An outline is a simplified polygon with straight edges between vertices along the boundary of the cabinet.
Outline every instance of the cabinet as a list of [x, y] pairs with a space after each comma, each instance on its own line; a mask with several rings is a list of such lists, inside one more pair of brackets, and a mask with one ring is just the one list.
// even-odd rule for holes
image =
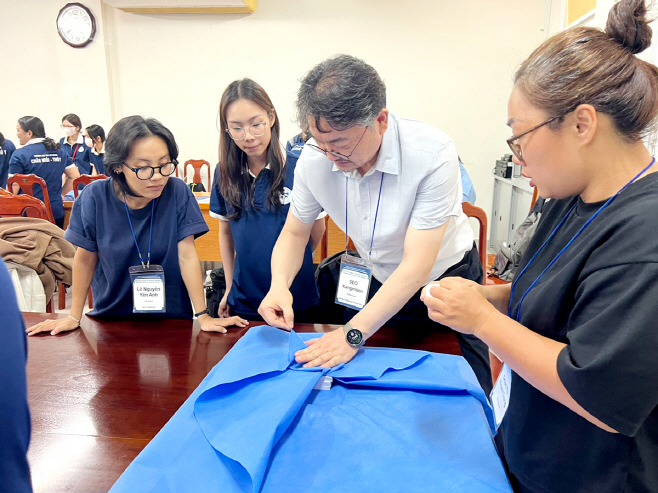
[[529, 184], [529, 180], [522, 177], [505, 178], [498, 176], [494, 176], [494, 188], [492, 212], [490, 223], [490, 230], [489, 249], [494, 252], [498, 251], [503, 242], [510, 244], [515, 231], [528, 215], [532, 201], [533, 189]]

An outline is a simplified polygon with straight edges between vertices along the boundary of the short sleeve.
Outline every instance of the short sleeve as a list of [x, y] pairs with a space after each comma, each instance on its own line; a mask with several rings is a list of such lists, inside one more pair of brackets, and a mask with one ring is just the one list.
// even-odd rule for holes
[[176, 194], [181, 199], [176, 201], [177, 205], [177, 227], [178, 231], [177, 240], [179, 242], [192, 234], [196, 238], [208, 232], [209, 228], [204, 218], [197, 201], [192, 192], [182, 180], [177, 180], [181, 183], [176, 183]]
[[90, 193], [91, 187], [84, 187], [80, 193], [79, 197], [74, 201], [69, 221], [69, 225], [65, 231], [65, 239], [71, 243], [88, 251], [93, 252], [97, 252], [98, 248], [96, 240], [97, 239], [96, 220], [95, 221], [97, 203], [94, 195]]
[[308, 151], [308, 147], [304, 147], [301, 155], [296, 165], [294, 172], [294, 184], [291, 195], [290, 209], [295, 217], [305, 223], [311, 223], [318, 219], [323, 208], [317, 201], [307, 185], [306, 172], [307, 167], [304, 163], [304, 157]]
[[226, 221], [228, 215], [224, 199], [220, 192], [220, 173], [219, 175], [220, 165], [218, 164], [215, 171], [215, 176], [213, 184], [211, 188], [211, 193], [209, 213], [210, 217]]
[[569, 320], [568, 344], [559, 354], [557, 368], [560, 379], [572, 397], [585, 409], [603, 422], [625, 435], [634, 436], [645, 421], [658, 404], [658, 365], [655, 358], [658, 353], [658, 332], [656, 328], [658, 313], [658, 263], [637, 263], [620, 265], [595, 271], [580, 283], [576, 295], [576, 302]]
[[458, 156], [453, 142], [449, 141], [439, 149], [433, 157], [428, 175], [421, 182], [417, 191], [410, 222], [410, 226], [419, 230], [436, 228], [444, 224], [451, 217], [458, 217], [461, 213], [462, 188], [461, 186]]
[[20, 160], [20, 155], [14, 153], [10, 159], [9, 164], [9, 175], [20, 174], [26, 174], [24, 163]]

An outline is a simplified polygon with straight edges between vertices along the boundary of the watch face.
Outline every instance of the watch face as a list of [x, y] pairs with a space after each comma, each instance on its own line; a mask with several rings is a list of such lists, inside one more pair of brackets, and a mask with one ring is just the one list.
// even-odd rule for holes
[[74, 47], [83, 47], [92, 41], [96, 31], [95, 20], [90, 10], [78, 3], [70, 3], [60, 10], [57, 20], [57, 29], [64, 42]]
[[353, 346], [358, 346], [362, 344], [363, 338], [362, 334], [359, 330], [355, 329], [352, 329], [347, 332], [346, 337], [348, 343]]

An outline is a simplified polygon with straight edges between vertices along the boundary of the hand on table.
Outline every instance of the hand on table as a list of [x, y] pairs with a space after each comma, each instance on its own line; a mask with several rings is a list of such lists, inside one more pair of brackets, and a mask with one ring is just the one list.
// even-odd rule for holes
[[79, 327], [79, 323], [68, 315], [67, 317], [54, 320], [48, 320], [44, 321], [26, 329], [27, 336], [31, 336], [43, 332], [50, 332], [51, 335], [55, 335], [59, 333], [76, 329]]
[[216, 332], [225, 333], [227, 332], [226, 327], [233, 326], [244, 327], [248, 326], [248, 321], [245, 320], [237, 316], [233, 316], [225, 318], [214, 318], [207, 314], [203, 314], [198, 319], [202, 330], [208, 332]]
[[218, 309], [218, 316], [222, 318], [226, 318], [230, 316], [230, 311], [227, 302], [228, 295], [228, 291], [227, 289], [221, 300]]
[[295, 353], [295, 359], [297, 363], [306, 363], [303, 367], [319, 367], [330, 368], [342, 363], [346, 363], [352, 359], [359, 350], [347, 343], [343, 329], [340, 328], [325, 334], [320, 338], [313, 339], [305, 342], [308, 347]]
[[[433, 283], [421, 291], [421, 299], [428, 308], [428, 315], [430, 319], [447, 326], [459, 332], [467, 334], [474, 334], [495, 314], [499, 313], [493, 305], [484, 298], [482, 290], [483, 286], [472, 281], [457, 277], [441, 279], [438, 283]], [[430, 290], [430, 296], [425, 295]]]
[[258, 308], [258, 312], [266, 323], [271, 326], [289, 330], [293, 328], [294, 324], [294, 313], [292, 308], [293, 298], [289, 290], [281, 290], [277, 291], [270, 289]]

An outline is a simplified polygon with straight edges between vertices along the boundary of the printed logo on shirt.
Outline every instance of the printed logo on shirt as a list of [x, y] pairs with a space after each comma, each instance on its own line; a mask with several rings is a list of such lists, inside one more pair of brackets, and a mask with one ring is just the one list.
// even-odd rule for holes
[[284, 187], [283, 191], [280, 196], [281, 203], [282, 205], [286, 205], [290, 203], [291, 199], [291, 191], [288, 187]]
[[47, 155], [36, 155], [29, 161], [33, 164], [45, 163], [54, 162], [61, 162], [61, 157], [60, 157], [56, 155], [49, 154], [45, 154]]

